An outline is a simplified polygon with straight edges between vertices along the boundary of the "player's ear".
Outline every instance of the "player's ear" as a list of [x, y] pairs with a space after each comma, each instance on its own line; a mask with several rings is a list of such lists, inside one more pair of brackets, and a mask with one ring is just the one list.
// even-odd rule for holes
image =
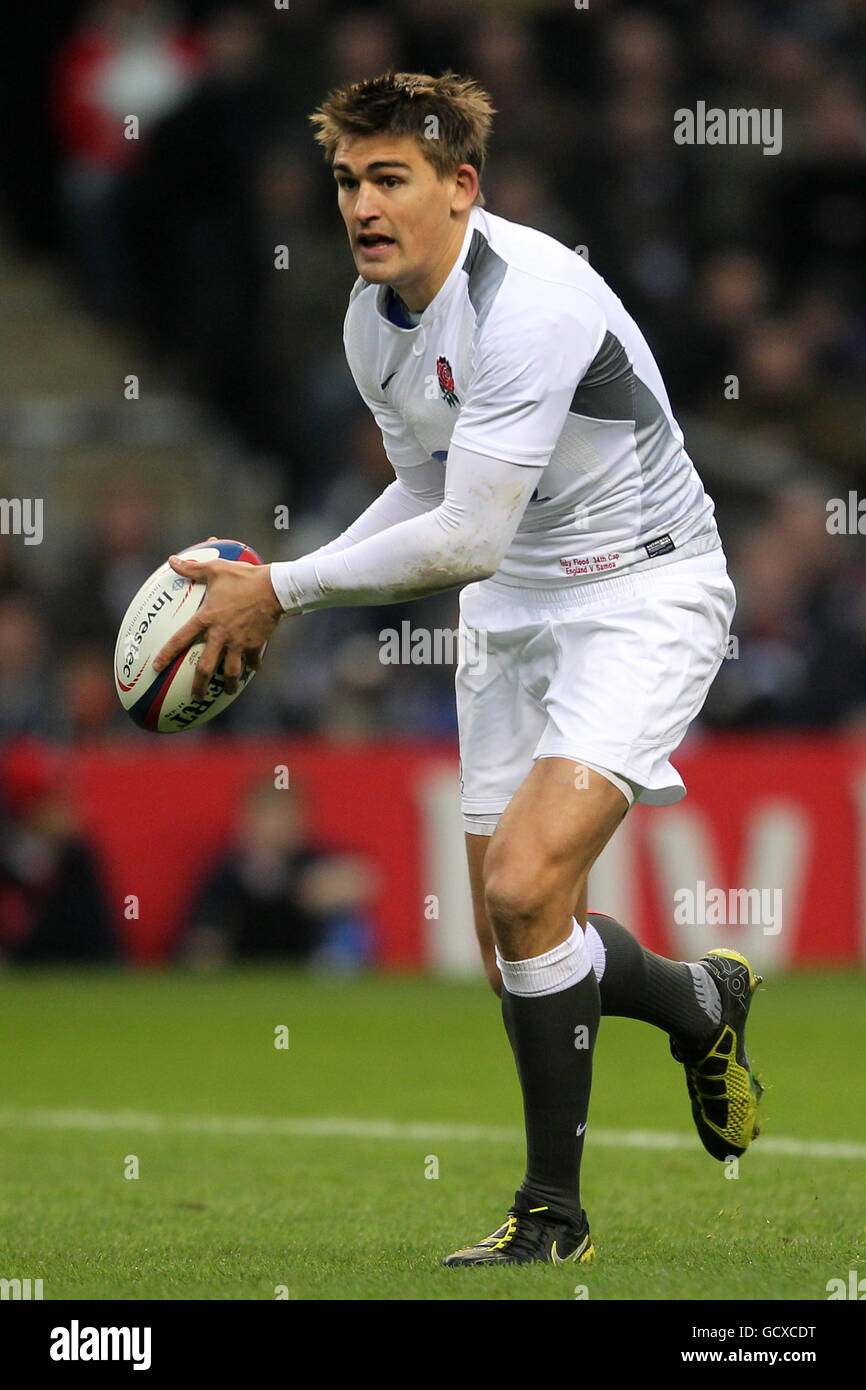
[[464, 164], [459, 166], [454, 175], [455, 189], [452, 198], [452, 211], [459, 212], [466, 211], [474, 204], [479, 191], [479, 182], [477, 170], [471, 164]]

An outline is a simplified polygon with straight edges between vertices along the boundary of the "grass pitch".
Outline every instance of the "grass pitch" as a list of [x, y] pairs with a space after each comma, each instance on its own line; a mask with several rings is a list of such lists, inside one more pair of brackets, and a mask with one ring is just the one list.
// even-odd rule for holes
[[523, 1170], [520, 1097], [496, 1002], [485, 986], [407, 977], [325, 978], [255, 969], [206, 978], [183, 974], [6, 973], [3, 983], [0, 1143], [0, 1276], [43, 1279], [44, 1299], [128, 1300], [397, 1299], [572, 1300], [584, 1285], [591, 1300], [826, 1299], [826, 1281], [866, 1267], [866, 1112], [864, 1106], [866, 978], [856, 973], [814, 973], [771, 979], [754, 1000], [749, 1049], [764, 1081], [763, 1134], [732, 1176], [701, 1149], [691, 1124], [682, 1069], [671, 1060], [663, 1034], [627, 1020], [602, 1020], [584, 1165], [584, 1195], [597, 1252], [593, 1265], [446, 1271], [440, 1257], [500, 1225]]

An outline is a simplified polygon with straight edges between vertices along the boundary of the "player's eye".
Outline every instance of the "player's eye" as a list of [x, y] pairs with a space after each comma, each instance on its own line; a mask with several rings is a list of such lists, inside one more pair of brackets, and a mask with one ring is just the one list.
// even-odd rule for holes
[[[337, 187], [343, 190], [354, 189], [357, 185], [357, 181], [347, 176], [336, 177]], [[403, 181], [399, 176], [391, 175], [385, 175], [380, 177], [378, 182], [387, 186], [392, 187], [400, 186]]]

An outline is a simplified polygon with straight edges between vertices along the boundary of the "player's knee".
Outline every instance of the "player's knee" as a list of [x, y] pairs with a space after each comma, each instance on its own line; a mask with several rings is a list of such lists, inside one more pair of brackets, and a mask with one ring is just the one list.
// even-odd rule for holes
[[538, 881], [512, 873], [494, 871], [485, 882], [485, 907], [488, 918], [498, 939], [503, 931], [530, 927], [543, 916], [547, 903], [547, 896]]

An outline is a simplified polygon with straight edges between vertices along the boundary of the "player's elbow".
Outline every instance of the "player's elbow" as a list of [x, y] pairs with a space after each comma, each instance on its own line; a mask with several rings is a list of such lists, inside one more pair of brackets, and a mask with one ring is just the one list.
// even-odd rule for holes
[[492, 527], [487, 517], [479, 521], [477, 516], [464, 511], [449, 508], [444, 504], [433, 514], [440, 531], [442, 552], [455, 583], [468, 583], [490, 578], [499, 568], [512, 537], [511, 529], [506, 537], [501, 526]]
[[457, 551], [453, 554], [453, 564], [458, 582], [463, 583], [477, 582], [492, 577], [499, 568], [503, 557], [497, 548], [481, 545], [473, 545]]
[[507, 549], [506, 537], [501, 534], [486, 534], [475, 525], [471, 528], [465, 527], [452, 538], [450, 549], [455, 563], [461, 569], [461, 583], [475, 582], [492, 577], [500, 567]]
[[495, 574], [499, 567], [499, 562], [494, 563], [486, 563], [482, 565], [476, 565], [473, 569], [468, 581], [466, 582], [477, 582], [491, 578]]

